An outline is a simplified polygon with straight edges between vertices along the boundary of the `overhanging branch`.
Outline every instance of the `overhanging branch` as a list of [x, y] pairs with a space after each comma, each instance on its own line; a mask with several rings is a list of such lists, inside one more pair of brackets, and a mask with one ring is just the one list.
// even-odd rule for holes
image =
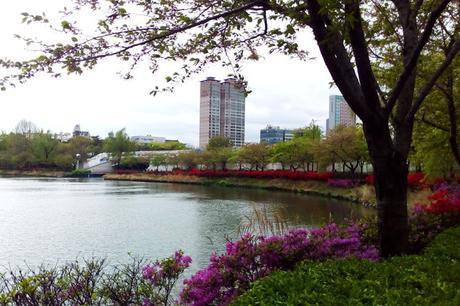
[[79, 59], [74, 60], [74, 62], [82, 62], [90, 60], [94, 60], [118, 55], [123, 53], [134, 48], [150, 43], [154, 41], [163, 39], [188, 30], [198, 27], [207, 23], [211, 21], [231, 16], [250, 9], [259, 6], [266, 7], [266, 1], [262, 0], [256, 0], [258, 1], [253, 1], [243, 6], [212, 16], [208, 17], [185, 26], [175, 28], [160, 34], [155, 35], [148, 39], [128, 46], [123, 47], [115, 51], [107, 53], [86, 57]]
[[460, 50], [460, 38], [458, 38], [452, 47], [444, 61], [437, 69], [430, 79], [422, 88], [411, 109], [406, 118], [406, 120], [412, 120], [426, 97], [428, 95], [438, 79], [451, 63], [458, 54]]
[[387, 102], [386, 111], [390, 114], [395, 105], [397, 100], [409, 77], [414, 70], [417, 64], [420, 55], [424, 47], [428, 41], [432, 33], [435, 24], [438, 19], [448, 4], [452, 0], [443, 0], [437, 8], [432, 11], [428, 20], [424, 28], [423, 33], [408, 62], [405, 66], [403, 72], [400, 76], [394, 88], [390, 94], [390, 96]]

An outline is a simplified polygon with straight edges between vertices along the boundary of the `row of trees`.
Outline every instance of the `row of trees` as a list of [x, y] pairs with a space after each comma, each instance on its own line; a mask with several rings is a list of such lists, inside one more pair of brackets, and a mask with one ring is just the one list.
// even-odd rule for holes
[[21, 169], [42, 168], [49, 169], [70, 170], [75, 167], [77, 159], [82, 163], [90, 157], [102, 152], [110, 152], [115, 164], [119, 164], [124, 153], [137, 150], [137, 145], [130, 140], [124, 129], [115, 133], [110, 132], [107, 138], [102, 140], [98, 137], [93, 137], [89, 138], [80, 136], [76, 136], [65, 142], [58, 140], [52, 133], [39, 130], [32, 122], [22, 120], [11, 133], [4, 133], [0, 134], [0, 169]]
[[73, 168], [76, 161], [76, 155], [80, 154], [82, 160], [86, 160], [90, 154], [96, 154], [102, 150], [102, 141], [98, 139], [90, 139], [83, 137], [73, 137], [69, 142], [61, 142], [53, 137], [50, 133], [41, 132], [37, 132], [30, 135], [16, 133], [0, 134], [0, 168], [7, 169], [53, 168], [54, 169], [69, 170]]
[[232, 147], [231, 142], [224, 137], [219, 136], [212, 138], [204, 151], [187, 151], [179, 154], [169, 155], [154, 155], [151, 160], [151, 165], [158, 170], [162, 166], [166, 165], [176, 168], [191, 169], [195, 168], [218, 169], [227, 169], [230, 165], [235, 169], [265, 170], [269, 163], [278, 163], [283, 170], [301, 171], [312, 171], [331, 167], [334, 171], [336, 165], [341, 167], [341, 171], [355, 174], [359, 168], [362, 173], [364, 164], [369, 161], [364, 135], [361, 127], [349, 127], [341, 126], [330, 132], [327, 137], [323, 138], [319, 127], [313, 123], [308, 127], [298, 130], [292, 140], [271, 145], [265, 143], [255, 144], [249, 144], [237, 149]]

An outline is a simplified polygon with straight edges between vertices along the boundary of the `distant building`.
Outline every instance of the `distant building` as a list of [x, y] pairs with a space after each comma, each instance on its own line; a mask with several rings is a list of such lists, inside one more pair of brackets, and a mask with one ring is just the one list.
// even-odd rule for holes
[[74, 128], [72, 133], [73, 137], [77, 137], [78, 136], [87, 138], [91, 138], [90, 133], [87, 131], [81, 131], [80, 125], [78, 123]]
[[145, 135], [147, 136], [134, 136], [130, 137], [131, 139], [131, 141], [141, 144], [160, 143], [164, 143], [166, 142], [166, 138], [162, 137], [157, 137], [149, 135]]
[[326, 134], [331, 130], [340, 125], [351, 126], [356, 124], [356, 116], [344, 99], [342, 95], [329, 95], [329, 117], [326, 121]]
[[260, 143], [275, 144], [275, 143], [287, 141], [292, 139], [294, 135], [294, 130], [282, 129], [278, 126], [274, 127], [269, 125], [264, 129], [260, 130]]
[[224, 136], [231, 140], [234, 146], [239, 147], [244, 144], [245, 128], [245, 93], [243, 89], [238, 87], [236, 79], [227, 79], [221, 82], [213, 77], [209, 77], [205, 80], [201, 81], [200, 86], [200, 125], [199, 144], [201, 148], [204, 148], [212, 137], [217, 136]]
[[54, 134], [54, 139], [59, 140], [61, 142], [68, 142], [72, 138], [72, 134], [67, 132], [65, 133], [62, 132]]

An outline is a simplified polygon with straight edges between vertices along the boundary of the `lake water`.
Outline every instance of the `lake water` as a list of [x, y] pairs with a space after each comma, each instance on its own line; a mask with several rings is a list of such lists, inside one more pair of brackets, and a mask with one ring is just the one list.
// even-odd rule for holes
[[0, 178], [0, 266], [20, 266], [26, 264], [33, 266], [41, 263], [54, 264], [83, 257], [102, 256], [107, 257], [110, 263], [126, 262], [131, 254], [154, 258], [166, 257], [181, 249], [193, 258], [192, 271], [205, 266], [212, 251], [222, 252], [227, 238], [237, 238], [236, 229], [257, 208], [264, 209], [269, 217], [281, 219], [291, 226], [313, 226], [322, 224], [331, 219], [341, 223], [346, 218], [374, 214], [372, 210], [350, 203], [299, 194], [261, 190], [172, 184], [107, 181], [96, 179]]

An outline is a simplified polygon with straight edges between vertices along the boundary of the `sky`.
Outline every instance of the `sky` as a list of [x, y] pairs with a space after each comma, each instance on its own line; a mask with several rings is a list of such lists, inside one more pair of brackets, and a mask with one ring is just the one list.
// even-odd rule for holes
[[[99, 64], [94, 70], [78, 75], [65, 76], [56, 79], [41, 75], [23, 84], [0, 93], [0, 131], [11, 132], [20, 120], [25, 119], [33, 122], [41, 129], [55, 133], [64, 132], [71, 132], [76, 124], [80, 124], [82, 130], [104, 137], [111, 131], [117, 131], [124, 127], [129, 135], [150, 135], [176, 139], [191, 145], [198, 145], [199, 117], [199, 81], [209, 76], [224, 80], [231, 71], [218, 65], [210, 66], [202, 73], [191, 78], [183, 84], [178, 85], [173, 93], [161, 93], [154, 97], [148, 94], [159, 81], [146, 70], [141, 68], [133, 80], [124, 80], [116, 73], [121, 69], [117, 60], [109, 60]], [[323, 129], [328, 115], [328, 95], [339, 94], [338, 90], [329, 86], [332, 79], [321, 57], [311, 33], [305, 33], [303, 39], [308, 46], [309, 56], [315, 58], [305, 61], [296, 60], [282, 55], [264, 55], [260, 61], [247, 62], [244, 66], [244, 75], [252, 92], [246, 99], [246, 142], [258, 142], [260, 130], [269, 124], [286, 128], [296, 128], [306, 126], [314, 119]], [[33, 55], [22, 42], [14, 38], [14, 34], [27, 34], [33, 37], [46, 37], [49, 33], [21, 24], [20, 12], [40, 13], [45, 10], [48, 16], [62, 8], [63, 1], [49, 0], [16, 0], [4, 5], [0, 11], [0, 58]], [[6, 73], [0, 67], [0, 75]]]

